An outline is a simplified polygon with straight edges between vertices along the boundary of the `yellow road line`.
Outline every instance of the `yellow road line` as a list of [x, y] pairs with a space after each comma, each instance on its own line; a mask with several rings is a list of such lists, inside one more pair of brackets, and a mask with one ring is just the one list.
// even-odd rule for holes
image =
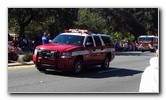
[[15, 70], [20, 69], [31, 68], [35, 68], [35, 65], [23, 65], [25, 66], [20, 66], [8, 67], [8, 70]]

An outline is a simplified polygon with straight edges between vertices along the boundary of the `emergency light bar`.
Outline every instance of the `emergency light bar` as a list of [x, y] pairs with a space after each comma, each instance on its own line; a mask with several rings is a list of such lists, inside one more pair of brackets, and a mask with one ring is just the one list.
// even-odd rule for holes
[[82, 34], [83, 33], [90, 34], [91, 32], [87, 30], [79, 29], [70, 29], [68, 30], [64, 30], [64, 32], [69, 33], [81, 33]]

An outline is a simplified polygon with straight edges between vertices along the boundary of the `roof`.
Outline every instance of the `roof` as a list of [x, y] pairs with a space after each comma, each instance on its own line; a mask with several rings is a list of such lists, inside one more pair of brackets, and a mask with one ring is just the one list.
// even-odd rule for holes
[[61, 33], [61, 35], [71, 35], [84, 36], [88, 36], [90, 34], [80, 33]]
[[18, 37], [19, 35], [14, 33], [10, 33], [8, 34], [12, 37]]
[[107, 36], [112, 37], [110, 35], [102, 34], [98, 34], [92, 33], [88, 34], [84, 33], [61, 33], [61, 35], [71, 35], [84, 36]]
[[112, 37], [110, 35], [102, 34], [91, 33], [90, 31], [82, 29], [71, 29], [67, 30], [64, 30], [64, 33], [60, 33], [63, 35], [71, 35], [84, 36], [107, 36]]
[[157, 37], [159, 36], [150, 35], [152, 36], [146, 35], [142, 35], [138, 37]]

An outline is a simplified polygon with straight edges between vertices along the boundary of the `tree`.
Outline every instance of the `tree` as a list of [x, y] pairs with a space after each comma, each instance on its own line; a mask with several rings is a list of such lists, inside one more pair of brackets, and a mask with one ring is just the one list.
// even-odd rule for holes
[[77, 16], [78, 8], [9, 8], [8, 12], [9, 26], [8, 30], [13, 32], [19, 33], [20, 38], [25, 36], [25, 32], [30, 33], [38, 33], [38, 31], [42, 32], [46, 31], [56, 36], [58, 34], [61, 32], [63, 32], [64, 29], [72, 28], [74, 24], [73, 22], [75, 21], [72, 21], [77, 19]]
[[87, 29], [95, 33], [104, 33], [113, 35], [113, 37], [121, 36], [124, 39], [129, 37], [130, 36], [135, 37], [135, 40], [139, 35], [144, 34], [148, 34], [157, 33], [158, 31], [158, 9], [156, 8], [79, 8], [27, 8], [9, 8], [8, 11], [8, 27], [9, 31], [13, 32], [18, 33], [20, 37], [24, 37], [26, 33], [42, 33], [46, 31], [52, 34], [52, 36], [55, 36], [62, 32], [63, 32], [63, 30], [72, 28]]
[[103, 28], [104, 30], [106, 20], [101, 17], [103, 16], [100, 16], [100, 14], [96, 12], [92, 9], [86, 8], [82, 8], [84, 9], [79, 9], [78, 15], [78, 19], [79, 20], [75, 21], [75, 25], [77, 28], [86, 29], [87, 29], [95, 33], [99, 33], [103, 32]]
[[[26, 26], [28, 26], [33, 19], [35, 17], [36, 13], [33, 9], [34, 8], [9, 8], [8, 11], [8, 20], [9, 18], [8, 22], [9, 20], [9, 26], [10, 24], [9, 30], [14, 27], [16, 26], [19, 26], [19, 34], [20, 37], [25, 37], [25, 35], [24, 30]], [[17, 28], [18, 28], [18, 27], [15, 27]], [[16, 30], [17, 32], [17, 29]]]

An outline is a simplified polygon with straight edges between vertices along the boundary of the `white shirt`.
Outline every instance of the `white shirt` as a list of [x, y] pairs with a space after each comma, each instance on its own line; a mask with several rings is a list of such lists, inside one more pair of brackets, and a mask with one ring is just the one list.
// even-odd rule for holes
[[142, 75], [140, 85], [139, 92], [150, 93], [159, 93], [159, 64], [158, 57], [154, 57], [150, 59], [150, 66], [147, 67], [144, 71]]

